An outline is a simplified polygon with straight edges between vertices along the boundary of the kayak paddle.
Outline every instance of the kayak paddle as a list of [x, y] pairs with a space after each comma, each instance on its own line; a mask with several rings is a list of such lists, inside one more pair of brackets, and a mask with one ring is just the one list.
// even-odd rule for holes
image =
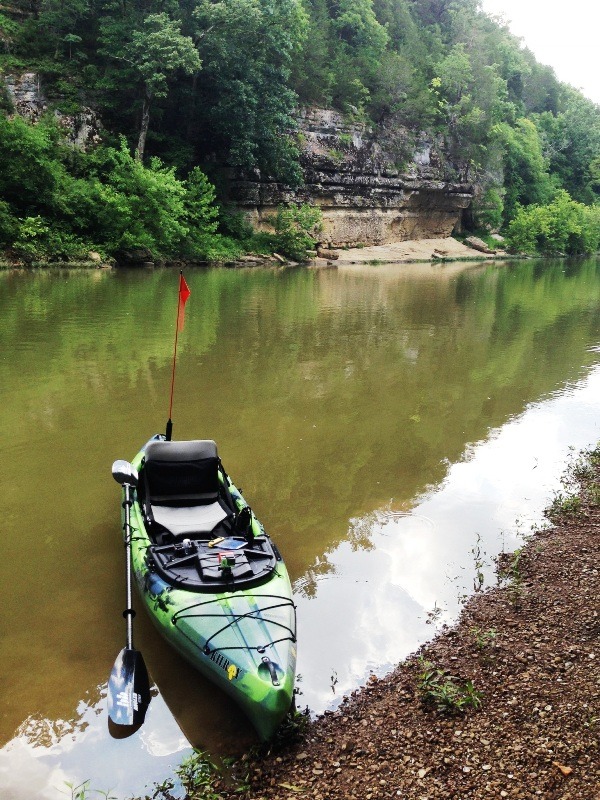
[[123, 614], [127, 623], [127, 638], [126, 645], [118, 655], [111, 672], [108, 684], [108, 710], [110, 720], [117, 725], [137, 728], [143, 723], [150, 701], [150, 693], [148, 673], [141, 653], [133, 648], [133, 619], [135, 612], [132, 607], [131, 531], [130, 516], [132, 487], [137, 486], [138, 476], [136, 471], [128, 461], [118, 460], [113, 463], [112, 470], [113, 477], [123, 487], [125, 496], [123, 504], [125, 511], [124, 537], [126, 549], [126, 580], [127, 606]]

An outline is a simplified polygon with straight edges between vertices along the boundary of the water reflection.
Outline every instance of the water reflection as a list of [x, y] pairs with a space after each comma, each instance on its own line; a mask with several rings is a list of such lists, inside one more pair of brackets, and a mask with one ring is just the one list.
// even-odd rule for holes
[[[432, 632], [432, 609], [448, 619], [471, 584], [472, 549], [480, 536], [485, 553], [514, 540], [516, 517], [529, 521], [528, 509], [539, 511], [570, 444], [579, 447], [597, 438], [597, 379], [600, 291], [598, 262], [592, 260], [575, 264], [386, 267], [312, 271], [207, 270], [186, 275], [192, 291], [180, 344], [174, 414], [176, 438], [214, 437], [226, 467], [282, 549], [296, 586], [299, 601], [301, 700], [319, 712], [374, 671], [381, 672]], [[152, 705], [164, 704], [127, 744], [109, 740], [100, 698], [82, 701], [104, 684], [123, 639], [124, 575], [118, 516], [118, 490], [109, 473], [113, 460], [130, 456], [166, 419], [176, 301], [176, 273], [158, 270], [153, 272], [0, 273], [0, 439], [5, 470], [0, 472], [4, 531], [0, 578], [5, 589], [1, 639], [0, 787], [22, 753], [73, 781], [94, 761], [102, 790], [122, 780], [110, 758], [126, 751], [134, 765], [128, 791], [141, 791], [137, 776], [161, 774], [164, 764], [156, 754], [158, 743], [179, 741], [179, 730], [163, 699], [193, 744], [224, 752], [242, 751], [254, 738], [243, 716], [163, 644], [144, 614], [136, 617], [136, 642], [162, 695]], [[59, 738], [39, 741], [43, 730]], [[94, 745], [92, 761], [85, 741]]]
[[[0, 786], [3, 790], [2, 797], [8, 800], [50, 800], [71, 795], [71, 789], [89, 782], [90, 795], [110, 790], [110, 797], [127, 797], [134, 785], [140, 794], [146, 786], [151, 793], [156, 783], [161, 783], [166, 775], [170, 775], [184, 757], [192, 752], [190, 745], [179, 729], [162, 698], [155, 695], [148, 713], [147, 726], [130, 739], [112, 740], [106, 734], [106, 686], [98, 688], [94, 698], [86, 698], [80, 702], [72, 719], [51, 719], [32, 715], [23, 722], [10, 742], [0, 750]], [[179, 784], [172, 791], [173, 797], [183, 797], [185, 793]]]
[[[533, 404], [520, 416], [490, 434], [487, 440], [469, 448], [463, 460], [451, 466], [443, 485], [416, 499], [414, 513], [397, 512], [387, 507], [350, 523], [361, 528], [367, 548], [355, 547], [346, 541], [319, 558], [318, 568], [296, 582], [303, 647], [299, 651], [299, 671], [302, 675], [303, 702], [316, 709], [334, 708], [343, 696], [366, 681], [371, 672], [380, 676], [431, 636], [435, 628], [454, 619], [482, 573], [485, 586], [494, 582], [494, 557], [503, 550], [509, 552], [521, 545], [533, 526], [543, 523], [542, 511], [552, 493], [560, 488], [560, 478], [571, 453], [600, 441], [600, 368], [596, 368], [587, 379], [542, 403]], [[333, 693], [328, 677], [333, 669], [337, 678]]]

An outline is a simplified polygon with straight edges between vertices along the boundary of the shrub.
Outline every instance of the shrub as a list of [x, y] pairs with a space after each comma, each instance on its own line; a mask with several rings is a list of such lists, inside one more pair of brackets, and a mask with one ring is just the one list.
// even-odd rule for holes
[[90, 248], [85, 242], [73, 234], [58, 227], [50, 227], [40, 216], [28, 217], [20, 221], [13, 247], [16, 254], [26, 261], [45, 260], [61, 261], [76, 258], [85, 258]]
[[275, 243], [281, 254], [295, 261], [303, 262], [307, 259], [306, 251], [314, 248], [316, 241], [315, 236], [322, 228], [322, 214], [320, 209], [305, 204], [301, 206], [290, 205], [286, 207], [280, 206], [274, 221], [275, 235]]
[[533, 254], [537, 253], [548, 254], [564, 254], [573, 255], [596, 252], [600, 241], [600, 207], [596, 206], [589, 207], [573, 200], [566, 191], [560, 190], [549, 205], [534, 205], [526, 207], [518, 207], [516, 215], [510, 224], [507, 234], [507, 242], [510, 250]]
[[430, 662], [422, 660], [422, 671], [419, 675], [418, 687], [422, 693], [423, 702], [427, 705], [433, 705], [441, 713], [449, 714], [464, 713], [468, 708], [479, 709], [482, 703], [482, 694], [476, 690], [473, 683], [469, 680], [463, 683], [458, 682], [456, 678], [448, 674], [445, 670], [437, 668]]
[[474, 205], [475, 225], [483, 227], [489, 230], [497, 230], [502, 226], [503, 217], [504, 203], [500, 191], [496, 188], [488, 188], [478, 203]]

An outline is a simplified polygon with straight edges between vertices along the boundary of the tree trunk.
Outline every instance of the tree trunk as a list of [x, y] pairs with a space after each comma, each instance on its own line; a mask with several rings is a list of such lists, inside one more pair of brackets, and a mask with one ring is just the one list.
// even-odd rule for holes
[[186, 129], [186, 138], [189, 143], [193, 138], [194, 127], [196, 120], [196, 100], [197, 84], [199, 72], [195, 71], [193, 75], [192, 84], [192, 90]]
[[143, 161], [146, 139], [149, 126], [151, 95], [146, 91], [145, 93], [142, 110], [142, 114], [139, 137], [136, 152], [136, 160]]

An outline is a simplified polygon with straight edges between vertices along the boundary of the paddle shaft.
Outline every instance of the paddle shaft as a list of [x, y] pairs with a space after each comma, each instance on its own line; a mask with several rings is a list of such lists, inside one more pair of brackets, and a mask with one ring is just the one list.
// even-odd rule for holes
[[131, 496], [131, 485], [125, 482], [124, 487], [125, 498], [123, 504], [125, 512], [125, 523], [124, 527], [126, 554], [126, 600], [127, 606], [123, 613], [127, 624], [127, 649], [133, 649], [133, 619], [135, 612], [132, 607], [132, 577], [131, 554], [131, 535], [130, 512], [132, 503]]
[[131, 523], [132, 489], [137, 486], [138, 476], [136, 471], [129, 462], [118, 460], [113, 463], [112, 472], [114, 478], [122, 486], [124, 497], [122, 504], [124, 511], [124, 521], [123, 528], [126, 553], [126, 598], [127, 606], [123, 613], [127, 627], [127, 643], [117, 657], [110, 674], [107, 690], [109, 721], [118, 727], [121, 732], [117, 738], [122, 738], [122, 730], [127, 729], [130, 736], [143, 722], [150, 702], [150, 690], [148, 673], [141, 653], [133, 648], [133, 619], [135, 613], [132, 607], [132, 534]]

